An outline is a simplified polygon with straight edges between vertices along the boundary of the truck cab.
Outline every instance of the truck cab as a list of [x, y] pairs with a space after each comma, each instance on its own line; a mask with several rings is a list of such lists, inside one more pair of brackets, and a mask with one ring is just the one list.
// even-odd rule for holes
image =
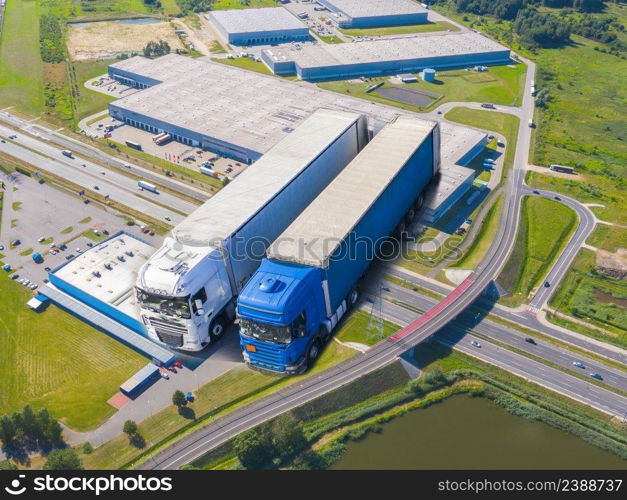
[[234, 315], [233, 296], [220, 251], [215, 249], [185, 245], [171, 238], [167, 238], [162, 248], [146, 262], [139, 272], [136, 291], [142, 319], [150, 338], [161, 344], [190, 351], [199, 351], [212, 341], [218, 340], [222, 336], [228, 322]]
[[320, 285], [322, 280], [322, 271], [317, 268], [295, 264], [279, 263], [265, 258], [261, 265], [242, 291], [238, 299], [237, 312], [240, 330], [240, 343], [245, 362], [254, 368], [286, 374], [294, 374], [302, 372], [318, 355], [324, 342], [328, 339], [330, 332], [323, 323], [326, 319], [323, 291]]

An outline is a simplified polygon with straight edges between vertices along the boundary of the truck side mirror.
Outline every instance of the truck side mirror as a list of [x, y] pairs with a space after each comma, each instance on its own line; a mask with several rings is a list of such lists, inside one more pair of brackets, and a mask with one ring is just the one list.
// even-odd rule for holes
[[199, 299], [195, 299], [194, 302], [195, 307], [196, 311], [196, 315], [203, 315], [204, 313], [202, 301]]

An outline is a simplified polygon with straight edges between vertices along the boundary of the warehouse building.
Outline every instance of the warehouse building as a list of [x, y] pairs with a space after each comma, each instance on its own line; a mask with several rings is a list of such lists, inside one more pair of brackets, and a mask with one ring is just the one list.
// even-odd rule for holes
[[262, 51], [261, 58], [271, 71], [278, 75], [297, 75], [301, 80], [313, 81], [354, 78], [406, 73], [415, 73], [426, 68], [437, 69], [471, 66], [479, 64], [507, 64], [511, 56], [509, 49], [476, 32], [440, 34], [426, 37], [422, 36], [387, 38], [340, 44], [308, 44], [298, 47], [288, 46], [267, 48]]
[[271, 8], [221, 10], [211, 12], [206, 15], [208, 19], [222, 36], [224, 41], [233, 45], [263, 45], [296, 41], [305, 41], [310, 39], [308, 27], [287, 10], [281, 7]]
[[[175, 55], [169, 55], [154, 60], [138, 57], [118, 62], [109, 66], [109, 75], [116, 79], [121, 78], [135, 86], [153, 81], [164, 82], [109, 104], [110, 115], [122, 121], [154, 133], [170, 132], [177, 141], [225, 154], [241, 161], [254, 162], [318, 109], [323, 108], [354, 112], [367, 115], [370, 129], [375, 133], [398, 116], [412, 114], [400, 109], [320, 89], [314, 86], [276, 78], [212, 62]], [[487, 135], [465, 127], [442, 122], [442, 172], [440, 180], [427, 197], [426, 210], [432, 220], [442, 215], [471, 186], [475, 171], [465, 167], [482, 149]]]
[[330, 19], [341, 28], [366, 28], [420, 24], [427, 23], [428, 11], [412, 0], [316, 0], [331, 11]]
[[167, 365], [174, 359], [174, 355], [169, 351], [147, 339], [145, 329], [140, 317], [139, 308], [135, 294], [135, 282], [140, 268], [155, 251], [154, 247], [130, 234], [123, 232], [119, 232], [49, 272], [49, 283], [40, 289], [40, 293], [58, 305], [108, 333], [122, 342], [152, 359], [159, 365]]
[[488, 141], [488, 135], [481, 131], [451, 124], [447, 122], [441, 122], [441, 142], [442, 140], [440, 174], [426, 193], [421, 213], [421, 219], [424, 223], [431, 224], [440, 218], [466, 194], [472, 185], [477, 173], [475, 170], [466, 166], [484, 149]]

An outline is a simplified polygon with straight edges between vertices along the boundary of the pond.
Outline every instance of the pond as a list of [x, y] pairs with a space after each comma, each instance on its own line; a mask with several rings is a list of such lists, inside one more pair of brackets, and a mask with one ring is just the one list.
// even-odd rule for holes
[[627, 462], [615, 455], [600, 449], [579, 438], [539, 422], [534, 422], [511, 414], [486, 398], [465, 396], [453, 397], [429, 408], [410, 412], [383, 425], [383, 430], [380, 434], [370, 433], [363, 440], [346, 443], [346, 454], [331, 468], [336, 469], [625, 469]]

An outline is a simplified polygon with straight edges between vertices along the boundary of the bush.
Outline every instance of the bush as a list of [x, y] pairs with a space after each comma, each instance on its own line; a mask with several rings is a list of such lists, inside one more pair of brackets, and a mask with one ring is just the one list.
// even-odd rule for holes
[[83, 468], [82, 464], [78, 456], [74, 450], [70, 448], [61, 449], [53, 450], [48, 456], [46, 462], [42, 468], [46, 470], [82, 470]]

